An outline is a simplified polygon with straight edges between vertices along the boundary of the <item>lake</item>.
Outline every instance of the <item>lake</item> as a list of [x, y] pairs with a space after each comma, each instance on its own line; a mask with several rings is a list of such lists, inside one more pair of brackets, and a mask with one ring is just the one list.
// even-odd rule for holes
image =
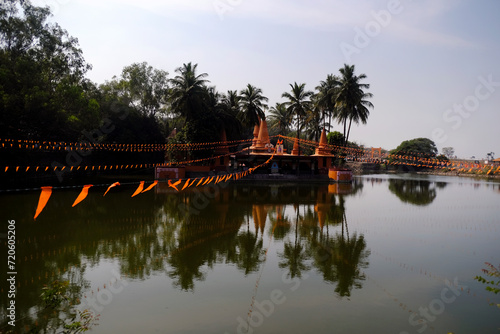
[[[2, 265], [1, 331], [26, 332], [32, 328], [56, 328], [71, 317], [71, 308], [87, 309], [100, 316], [90, 333], [482, 333], [500, 333], [500, 309], [490, 303], [500, 303], [500, 296], [486, 290], [486, 285], [474, 279], [488, 264], [500, 265], [500, 183], [467, 178], [417, 175], [379, 175], [357, 176], [352, 184], [336, 184], [239, 181], [189, 189], [177, 193], [161, 184], [152, 190], [130, 198], [137, 185], [124, 185], [114, 188], [104, 197], [105, 186], [91, 187], [87, 198], [77, 206], [71, 207], [81, 189], [55, 189], [46, 207], [37, 220], [33, 219], [40, 191], [0, 193], [2, 224], [2, 258], [7, 259], [7, 226], [9, 220], [15, 220], [16, 250], [16, 327], [9, 326], [6, 319], [8, 302], [7, 265]], [[45, 309], [40, 296], [43, 286], [57, 280], [69, 280], [68, 295], [74, 307], [60, 307], [57, 311]]]

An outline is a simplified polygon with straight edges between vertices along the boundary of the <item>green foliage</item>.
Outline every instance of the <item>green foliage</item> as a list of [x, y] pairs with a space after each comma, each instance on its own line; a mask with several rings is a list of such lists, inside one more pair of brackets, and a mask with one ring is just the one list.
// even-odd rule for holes
[[329, 145], [342, 146], [344, 145], [345, 139], [343, 134], [338, 131], [336, 131], [329, 133], [327, 136], [327, 140]]
[[68, 292], [69, 282], [67, 281], [54, 281], [48, 286], [44, 286], [43, 291], [41, 297], [46, 307], [55, 308], [59, 307], [63, 302], [68, 301], [67, 292]]
[[[49, 285], [44, 287], [41, 296], [41, 298], [44, 303], [46, 309], [55, 310], [60, 308], [69, 307], [69, 281], [54, 281]], [[61, 332], [65, 334], [81, 333], [90, 330], [93, 326], [97, 325], [97, 321], [99, 320], [99, 316], [87, 309], [83, 310], [83, 311], [76, 309], [76, 312], [73, 313], [71, 319], [63, 320], [63, 325], [61, 326], [65, 329]], [[35, 333], [42, 332], [36, 328], [35, 328], [30, 332]]]
[[398, 147], [390, 152], [393, 155], [414, 156], [418, 156], [435, 158], [438, 151], [435, 144], [432, 140], [425, 138], [417, 138], [409, 140], [403, 141]]
[[449, 161], [448, 157], [443, 154], [441, 154], [437, 156], [436, 159], [440, 162], [447, 162]]
[[[487, 278], [485, 278], [481, 276], [476, 276], [474, 279], [482, 283], [487, 285], [486, 290], [496, 294], [500, 293], [500, 265], [498, 268], [493, 265], [487, 262], [485, 263], [488, 268], [489, 269], [482, 269], [483, 273], [485, 274]], [[499, 308], [500, 308], [500, 304], [496, 304]], [[491, 305], [495, 305], [495, 303], [491, 303]], [[490, 279], [487, 277], [490, 277], [494, 279]]]

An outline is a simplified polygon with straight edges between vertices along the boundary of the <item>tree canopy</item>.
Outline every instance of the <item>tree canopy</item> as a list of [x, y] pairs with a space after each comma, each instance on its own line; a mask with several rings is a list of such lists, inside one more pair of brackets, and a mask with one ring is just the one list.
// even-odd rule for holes
[[410, 155], [419, 155], [427, 157], [436, 157], [438, 151], [434, 142], [427, 138], [417, 138], [409, 140], [403, 141], [397, 148], [391, 151], [391, 155], [401, 155], [405, 156]]

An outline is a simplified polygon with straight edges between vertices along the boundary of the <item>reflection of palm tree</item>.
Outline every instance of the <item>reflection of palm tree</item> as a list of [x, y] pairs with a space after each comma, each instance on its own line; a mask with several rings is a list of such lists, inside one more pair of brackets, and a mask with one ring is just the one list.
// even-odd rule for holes
[[332, 205], [334, 222], [342, 223], [341, 233], [336, 233], [334, 237], [330, 238], [327, 231], [327, 236], [320, 235], [319, 239], [313, 239], [312, 244], [314, 264], [323, 275], [325, 281], [337, 284], [335, 291], [340, 297], [349, 296], [352, 288], [362, 288], [361, 281], [366, 278], [361, 272], [360, 268], [366, 268], [369, 263], [365, 260], [371, 252], [365, 250], [366, 244], [363, 235], [359, 236], [356, 234], [349, 236], [344, 204], [343, 196], [340, 196], [340, 205]]
[[272, 215], [269, 216], [271, 225], [270, 232], [275, 240], [281, 240], [290, 232], [291, 223], [288, 217], [284, 213], [284, 208], [281, 206], [276, 206], [276, 218]]
[[432, 203], [436, 196], [436, 188], [431, 186], [431, 182], [426, 180], [412, 180], [390, 179], [389, 182], [389, 190], [399, 198], [402, 202], [422, 206]]
[[243, 269], [246, 275], [250, 274], [249, 273], [258, 271], [260, 263], [263, 261], [261, 257], [263, 254], [263, 243], [262, 239], [258, 239], [257, 235], [251, 232], [247, 224], [247, 232], [241, 233], [237, 237], [237, 245], [239, 252], [237, 256], [237, 265], [239, 269]]
[[280, 257], [285, 260], [279, 263], [279, 268], [288, 268], [289, 270], [288, 276], [292, 278], [302, 276], [302, 271], [311, 269], [304, 263], [308, 258], [308, 253], [306, 249], [301, 243], [298, 235], [299, 217], [299, 207], [297, 206], [297, 212], [295, 226], [295, 239], [293, 244], [289, 241], [285, 242], [284, 246], [284, 250]]

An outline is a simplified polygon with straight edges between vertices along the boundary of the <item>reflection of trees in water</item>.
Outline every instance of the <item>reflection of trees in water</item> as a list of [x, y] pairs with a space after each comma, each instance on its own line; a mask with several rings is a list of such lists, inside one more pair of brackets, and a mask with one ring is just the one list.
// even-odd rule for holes
[[[283, 269], [286, 268], [289, 270], [287, 276], [293, 278], [302, 276], [302, 271], [308, 270], [311, 268], [304, 263], [309, 257], [307, 252], [307, 248], [302, 244], [302, 240], [299, 236], [299, 225], [301, 221], [301, 217], [299, 213], [299, 207], [300, 206], [296, 205], [296, 211], [295, 228], [294, 239], [293, 243], [290, 241], [284, 241], [284, 251], [278, 256], [283, 260], [279, 263], [279, 267]], [[311, 212], [309, 212], [309, 217], [311, 216]], [[303, 226], [305, 224], [300, 224]]]
[[349, 296], [353, 287], [358, 289], [362, 287], [361, 281], [365, 280], [365, 276], [361, 273], [361, 269], [367, 267], [368, 263], [367, 259], [370, 253], [366, 248], [366, 243], [363, 235], [358, 236], [357, 233], [349, 235], [347, 220], [344, 205], [345, 202], [343, 196], [339, 196], [337, 208], [331, 210], [335, 213], [335, 220], [331, 220], [334, 225], [341, 223], [341, 230], [339, 234], [338, 228], [333, 237], [330, 236], [328, 225], [324, 233], [322, 228], [320, 231], [312, 231], [310, 241], [310, 246], [313, 259], [313, 264], [322, 274], [325, 281], [332, 283], [337, 283], [335, 291], [340, 297]]
[[[91, 195], [76, 208], [72, 208], [73, 197], [55, 192], [50, 204], [36, 223], [18, 227], [18, 231], [26, 240], [20, 240], [18, 270], [18, 276], [23, 278], [16, 300], [17, 318], [26, 317], [19, 325], [46, 324], [57, 317], [49, 317], [45, 320], [36, 315], [28, 316], [36, 307], [43, 285], [55, 280], [70, 279], [75, 300], [89, 289], [89, 283], [83, 280], [85, 272], [100, 264], [106, 259], [117, 260], [120, 273], [128, 279], [145, 279], [154, 274], [164, 273], [172, 278], [174, 286], [182, 290], [194, 290], [197, 281], [204, 280], [209, 273], [206, 269], [218, 264], [233, 264], [246, 275], [260, 270], [264, 260], [263, 233], [283, 243], [280, 266], [287, 269], [291, 277], [299, 277], [313, 265], [326, 272], [328, 263], [316, 263], [313, 252], [316, 248], [311, 245], [325, 239], [324, 232], [341, 224], [344, 213], [345, 196], [339, 195], [328, 186], [304, 185], [278, 185], [272, 195], [267, 186], [237, 185], [221, 188], [202, 201], [195, 191], [165, 194], [144, 193], [134, 198], [127, 192], [117, 192], [113, 196]], [[32, 199], [12, 202], [12, 211], [28, 213], [21, 220], [32, 222], [32, 207], [26, 208], [20, 203], [32, 203]], [[355, 186], [339, 188], [342, 193], [361, 188]], [[2, 293], [2, 309], [6, 308], [8, 299]], [[339, 264], [331, 263], [331, 270], [338, 272]], [[66, 277], [74, 270], [78, 273], [72, 278]], [[345, 248], [355, 247], [347, 242]], [[333, 240], [335, 246], [341, 241]], [[296, 210], [290, 210], [294, 203]], [[114, 277], [109, 273], [108, 278]]]
[[[318, 192], [317, 201], [313, 208], [311, 205], [304, 205], [302, 214], [298, 214], [300, 205], [296, 205], [295, 233], [293, 241], [285, 241], [283, 251], [279, 255], [282, 260], [279, 265], [288, 270], [287, 277], [301, 277], [303, 271], [308, 270], [313, 266], [317, 268], [326, 282], [336, 283], [335, 293], [342, 297], [349, 297], [353, 288], [361, 288], [365, 277], [360, 269], [368, 267], [368, 258], [370, 251], [366, 249], [366, 243], [363, 235], [354, 234], [350, 235], [349, 233], [345, 209], [345, 195], [336, 195], [325, 191]], [[330, 236], [330, 227], [336, 227], [334, 236]]]
[[427, 205], [433, 202], [436, 196], [436, 188], [444, 188], [446, 184], [441, 183], [439, 184], [425, 180], [413, 180], [393, 179], [389, 179], [389, 190], [399, 198], [402, 202], [407, 203], [423, 206]]

